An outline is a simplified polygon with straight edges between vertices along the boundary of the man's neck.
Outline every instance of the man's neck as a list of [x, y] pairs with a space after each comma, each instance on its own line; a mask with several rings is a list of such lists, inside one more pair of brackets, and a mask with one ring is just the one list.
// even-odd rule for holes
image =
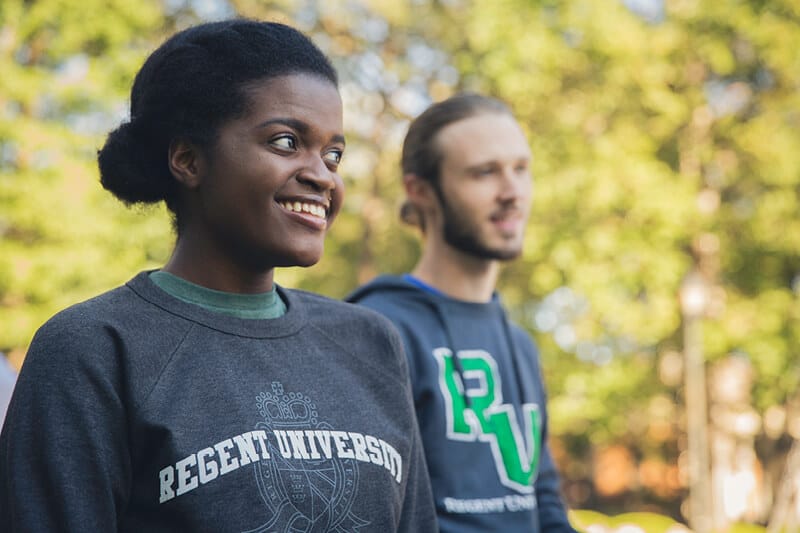
[[478, 258], [455, 249], [448, 245], [428, 246], [424, 247], [422, 255], [411, 274], [416, 278], [449, 296], [464, 301], [482, 303], [489, 302], [495, 289], [499, 271], [499, 261], [491, 259]]

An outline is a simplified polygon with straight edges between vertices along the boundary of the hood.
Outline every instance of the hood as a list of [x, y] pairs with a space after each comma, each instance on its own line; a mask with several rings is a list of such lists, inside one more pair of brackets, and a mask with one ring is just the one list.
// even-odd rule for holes
[[[494, 293], [490, 302], [484, 304], [478, 303], [465, 302], [448, 296], [434, 288], [407, 274], [402, 276], [382, 275], [352, 292], [344, 300], [351, 303], [357, 303], [366, 298], [373, 293], [379, 292], [383, 294], [395, 292], [402, 295], [401, 299], [414, 301], [424, 304], [432, 310], [443, 330], [447, 343], [447, 347], [453, 355], [453, 365], [463, 384], [464, 382], [463, 367], [458, 356], [459, 346], [455, 345], [453, 332], [457, 326], [448, 319], [449, 313], [445, 311], [450, 306], [464, 306], [485, 308], [489, 306], [495, 308], [501, 320], [505, 339], [509, 346], [514, 373], [521, 395], [523, 390], [518, 365], [518, 356], [508, 320], [498, 295]], [[470, 407], [471, 401], [469, 396], [465, 394], [464, 399], [466, 405]]]
[[382, 275], [377, 277], [370, 282], [358, 288], [345, 297], [345, 301], [352, 303], [357, 303], [365, 297], [373, 292], [396, 291], [408, 292], [407, 297], [425, 299], [427, 298], [426, 292], [422, 290], [420, 286], [414, 284], [405, 277], [401, 276], [386, 275]]

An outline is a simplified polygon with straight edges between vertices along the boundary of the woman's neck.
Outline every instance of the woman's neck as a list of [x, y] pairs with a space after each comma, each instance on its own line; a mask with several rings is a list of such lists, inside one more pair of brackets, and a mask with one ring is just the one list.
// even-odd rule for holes
[[223, 254], [215, 253], [207, 248], [194, 245], [191, 240], [179, 238], [169, 260], [164, 266], [162, 270], [196, 284], [207, 288], [230, 293], [249, 294], [270, 292], [273, 286], [274, 268], [262, 269], [249, 268], [227, 258], [222, 261]]

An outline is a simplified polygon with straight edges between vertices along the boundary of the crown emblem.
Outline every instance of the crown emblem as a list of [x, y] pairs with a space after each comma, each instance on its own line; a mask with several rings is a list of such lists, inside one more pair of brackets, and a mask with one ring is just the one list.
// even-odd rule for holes
[[282, 428], [317, 427], [317, 410], [315, 405], [309, 397], [301, 393], [292, 392], [286, 393], [280, 382], [272, 382], [272, 392], [262, 392], [256, 397], [257, 407], [260, 414], [264, 419], [267, 425], [272, 428]]

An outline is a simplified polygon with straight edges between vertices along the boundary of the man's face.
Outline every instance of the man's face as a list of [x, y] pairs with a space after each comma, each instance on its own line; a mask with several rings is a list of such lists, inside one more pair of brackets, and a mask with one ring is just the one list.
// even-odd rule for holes
[[532, 180], [530, 172], [531, 152], [524, 134], [513, 117], [497, 112], [477, 115], [454, 123], [442, 129], [436, 137], [438, 148], [442, 154], [439, 181], [435, 186], [441, 209], [441, 231], [445, 243], [462, 252], [483, 259], [510, 260], [521, 254], [525, 226], [529, 215], [532, 192]]

